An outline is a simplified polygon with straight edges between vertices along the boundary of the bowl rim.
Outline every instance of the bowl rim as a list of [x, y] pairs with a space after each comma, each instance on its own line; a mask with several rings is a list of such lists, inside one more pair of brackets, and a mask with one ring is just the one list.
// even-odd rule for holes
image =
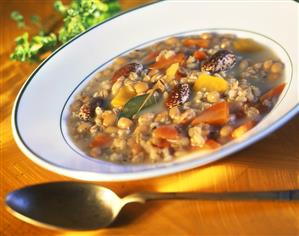
[[[123, 181], [150, 178], [178, 172], [174, 167], [170, 170], [165, 169], [161, 174], [161, 170], [159, 170], [159, 175], [155, 174], [155, 170], [151, 168], [151, 176], [148, 175], [147, 171], [142, 171], [130, 173], [99, 173], [88, 171], [82, 171], [57, 165], [57, 164], [52, 163], [40, 156], [30, 149], [22, 138], [18, 130], [17, 119], [17, 109], [23, 93], [24, 93], [27, 86], [34, 77], [37, 72], [57, 53], [72, 42], [95, 28], [100, 26], [120, 16], [148, 6], [165, 2], [165, 0], [161, 0], [163, 1], [149, 3], [129, 10], [130, 11], [123, 12], [96, 25], [81, 33], [58, 48], [34, 70], [20, 89], [13, 106], [11, 124], [12, 122], [13, 135], [16, 142], [25, 155], [33, 161], [41, 166], [60, 174], [74, 178], [78, 178], [82, 180], [99, 181]], [[279, 118], [270, 129], [266, 128], [257, 133], [255, 139], [248, 139], [243, 141], [242, 144], [233, 146], [229, 150], [229, 154], [234, 153], [254, 143], [276, 130], [299, 112], [299, 103], [287, 113]], [[204, 161], [205, 164], [221, 159], [219, 158], [228, 155], [226, 154], [220, 154], [222, 155], [217, 155], [212, 159]], [[191, 168], [188, 166], [178, 168], [183, 171]], [[253, 34], [257, 32], [249, 32]]]

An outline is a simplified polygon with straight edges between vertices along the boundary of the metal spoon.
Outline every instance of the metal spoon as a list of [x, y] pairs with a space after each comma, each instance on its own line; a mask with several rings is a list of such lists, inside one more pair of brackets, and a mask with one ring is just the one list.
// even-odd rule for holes
[[299, 190], [287, 191], [265, 192], [207, 193], [185, 193], [174, 193], [152, 192], [137, 193], [129, 195], [121, 199], [113, 192], [110, 189], [92, 184], [79, 182], [53, 182], [26, 187], [15, 191], [8, 194], [6, 198], [7, 209], [15, 216], [29, 223], [49, 228], [79, 230], [92, 230], [105, 227], [111, 224], [116, 218], [120, 211], [127, 203], [136, 202], [144, 203], [148, 200], [185, 199], [210, 200], [299, 200]]

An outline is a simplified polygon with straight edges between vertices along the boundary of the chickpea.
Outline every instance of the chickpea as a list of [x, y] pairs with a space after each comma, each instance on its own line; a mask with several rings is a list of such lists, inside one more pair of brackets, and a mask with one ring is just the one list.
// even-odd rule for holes
[[152, 121], [155, 116], [155, 114], [153, 113], [145, 113], [141, 115], [140, 116], [138, 119], [138, 123], [141, 124], [148, 124]]
[[101, 84], [101, 88], [105, 89], [106, 90], [112, 89], [111, 88], [112, 85], [110, 80], [104, 80]]
[[107, 70], [102, 71], [102, 76], [105, 77], [110, 77], [111, 75], [111, 70], [105, 69]]
[[187, 154], [188, 154], [188, 152], [179, 150], [180, 151], [176, 151], [174, 154], [175, 157], [178, 157], [183, 156]]
[[250, 65], [249, 64], [248, 60], [242, 60], [239, 65], [240, 70], [244, 71], [246, 69], [248, 69], [246, 68]]
[[99, 158], [102, 152], [101, 148], [99, 147], [95, 147], [90, 150], [90, 154], [92, 157], [96, 157], [97, 158], [98, 156]]
[[129, 75], [129, 79], [133, 81], [137, 80], [138, 78], [138, 77], [137, 73], [133, 72], [132, 71]]
[[178, 119], [180, 116], [180, 111], [178, 107], [176, 106], [169, 109], [169, 114], [170, 118], [174, 120], [174, 119]]
[[82, 133], [88, 131], [91, 126], [91, 124], [87, 122], [84, 122], [80, 124], [77, 128], [78, 133]]
[[163, 112], [158, 113], [155, 119], [155, 122], [164, 123], [165, 123], [169, 120], [168, 113], [167, 111], [163, 111]]
[[265, 71], [269, 71], [273, 63], [272, 60], [268, 60], [264, 62], [263, 67]]
[[113, 146], [117, 148], [117, 149], [124, 150], [126, 147], [126, 141], [124, 139], [120, 138], [115, 138], [113, 142]]
[[227, 137], [232, 133], [233, 129], [231, 126], [227, 125], [225, 126], [224, 126], [221, 128], [220, 133], [221, 137]]
[[274, 73], [281, 73], [283, 69], [283, 65], [281, 63], [278, 62], [274, 63], [271, 67], [271, 72]]
[[220, 96], [219, 92], [215, 91], [211, 91], [213, 92], [209, 92], [207, 95], [207, 101], [211, 103], [215, 103], [219, 101], [220, 97]]
[[252, 119], [254, 119], [258, 117], [260, 113], [258, 109], [254, 107], [250, 107], [246, 109], [245, 112], [248, 117]]
[[118, 65], [122, 66], [123, 65], [127, 63], [127, 59], [123, 57], [117, 57], [114, 61], [115, 64]]
[[166, 38], [165, 43], [169, 45], [173, 45], [177, 43], [178, 41], [178, 39], [174, 37], [172, 37], [167, 39]]
[[253, 64], [255, 65], [253, 66], [255, 70], [258, 70], [262, 68], [263, 64], [261, 63], [255, 63], [257, 64]]
[[200, 38], [205, 39], [209, 39], [213, 36], [212, 35], [211, 33], [204, 33], [200, 35]]
[[111, 126], [115, 123], [116, 119], [116, 115], [111, 111], [104, 111], [102, 115], [103, 123], [104, 126], [106, 127]]
[[190, 64], [195, 62], [196, 60], [196, 58], [192, 56], [189, 56], [186, 62], [188, 63], [186, 64]]
[[149, 125], [147, 124], [141, 124], [143, 125], [139, 125], [138, 128], [140, 132], [140, 133], [144, 134], [148, 134], [150, 130], [151, 130]]
[[130, 130], [128, 129], [118, 129], [117, 134], [119, 138], [125, 138], [126, 139], [130, 133]]
[[97, 106], [95, 110], [95, 114], [98, 115], [102, 115], [103, 111], [101, 108], [102, 107]]
[[110, 157], [110, 160], [113, 161], [114, 161], [118, 162], [123, 161], [125, 160], [124, 155], [119, 153], [112, 153]]
[[137, 94], [142, 94], [146, 92], [149, 88], [148, 84], [144, 82], [137, 82], [134, 86], [134, 88]]
[[279, 79], [280, 78], [280, 74], [278, 73], [273, 73], [269, 75], [268, 78], [270, 81], [274, 81]]
[[99, 126], [103, 125], [102, 124], [102, 120], [101, 115], [97, 115], [94, 120], [96, 125]]
[[118, 124], [117, 124], [119, 128], [124, 129], [130, 129], [133, 124], [133, 121], [127, 118], [123, 117], [119, 119]]
[[164, 57], [167, 59], [175, 55], [175, 51], [171, 50], [165, 50]]
[[106, 128], [105, 131], [105, 132], [110, 134], [115, 133], [117, 133], [118, 129], [119, 128], [112, 126], [110, 126]]
[[134, 86], [135, 82], [129, 79], [125, 79], [124, 81], [124, 85], [131, 88]]
[[220, 48], [225, 49], [231, 46], [231, 42], [230, 41], [226, 39], [225, 41], [224, 39], [220, 46]]
[[169, 95], [168, 92], [164, 91], [162, 95], [164, 99], [167, 99]]

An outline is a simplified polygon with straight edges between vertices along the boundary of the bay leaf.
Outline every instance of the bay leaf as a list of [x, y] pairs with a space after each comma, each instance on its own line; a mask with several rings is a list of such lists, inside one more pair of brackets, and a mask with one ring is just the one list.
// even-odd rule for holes
[[145, 94], [137, 96], [136, 96], [130, 99], [125, 105], [119, 116], [120, 117], [124, 117], [131, 118], [142, 110], [151, 106], [158, 103], [160, 96], [156, 96], [155, 94]]

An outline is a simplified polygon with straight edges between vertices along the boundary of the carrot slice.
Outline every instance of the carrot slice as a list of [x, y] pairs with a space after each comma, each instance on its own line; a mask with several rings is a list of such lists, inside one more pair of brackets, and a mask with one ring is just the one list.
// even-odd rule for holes
[[182, 138], [181, 137], [180, 133], [176, 127], [177, 126], [171, 125], [162, 125], [158, 127], [153, 131], [153, 136], [157, 138], [165, 139], [176, 140], [180, 138]]
[[170, 143], [165, 139], [160, 139], [155, 143], [155, 147], [156, 146], [159, 148], [165, 148], [170, 147]]
[[212, 139], [208, 139], [205, 143], [204, 147], [205, 145], [207, 149], [216, 149], [220, 147], [221, 145], [221, 144]]
[[183, 71], [179, 70], [176, 72], [175, 78], [176, 80], [180, 80], [182, 77], [186, 77], [187, 75], [188, 74]]
[[209, 46], [209, 41], [205, 39], [197, 38], [188, 38], [190, 39], [185, 39], [182, 41], [183, 45], [189, 47], [193, 46], [197, 46], [201, 48], [208, 48]]
[[183, 64], [182, 63], [184, 62], [185, 58], [184, 54], [180, 53], [168, 58], [162, 57], [161, 58], [161, 59], [150, 66], [151, 69], [165, 69], [167, 68], [171, 65], [175, 63]]
[[218, 148], [222, 145], [220, 144], [214, 140], [212, 139], [208, 139], [202, 147], [192, 146], [190, 148], [191, 151], [206, 150], [213, 150]]
[[275, 87], [270, 90], [260, 97], [260, 101], [263, 101], [267, 99], [271, 100], [272, 98], [277, 97], [280, 95], [285, 87], [286, 83], [282, 83]]
[[111, 80], [113, 84], [120, 78], [118, 77], [125, 76], [125, 77], [128, 76], [131, 72], [135, 72], [138, 73], [142, 71], [143, 67], [143, 65], [139, 63], [133, 63], [135, 62], [131, 63], [130, 63], [123, 66], [119, 69], [114, 72], [114, 75], [113, 75]]
[[227, 102], [221, 102], [216, 104], [215, 104], [204, 111], [195, 118], [191, 123], [192, 125], [196, 125], [201, 123], [205, 123], [213, 125], [222, 125], [226, 124], [229, 120], [229, 106]]
[[112, 142], [112, 140], [113, 140], [111, 136], [106, 134], [100, 134], [96, 136], [95, 136], [93, 140], [90, 142], [89, 146], [92, 147], [101, 147], [106, 148], [104, 147], [109, 147]]
[[255, 122], [251, 120], [241, 125], [238, 128], [234, 129], [234, 130], [231, 135], [234, 138], [238, 138], [245, 134], [248, 131], [252, 128], [253, 128], [256, 122]]
[[193, 54], [194, 57], [198, 60], [204, 60], [207, 56], [205, 52], [201, 51], [195, 51]]
[[143, 63], [146, 64], [147, 64], [155, 60], [155, 59], [160, 53], [160, 51], [154, 51], [150, 52], [143, 60]]

